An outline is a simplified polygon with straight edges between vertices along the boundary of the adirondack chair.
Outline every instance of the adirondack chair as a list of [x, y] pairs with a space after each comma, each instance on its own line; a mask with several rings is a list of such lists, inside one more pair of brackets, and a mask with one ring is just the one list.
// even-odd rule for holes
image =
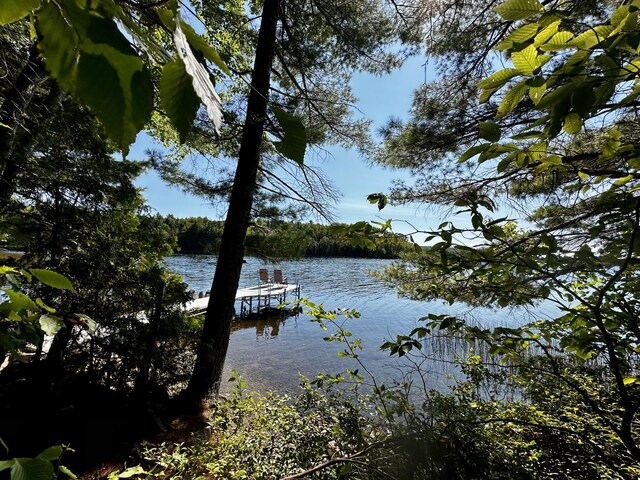
[[259, 271], [259, 276], [261, 284], [268, 284], [272, 283], [272, 279], [270, 278], [269, 277], [268, 270], [265, 268], [260, 268]]
[[284, 277], [283, 279], [283, 274], [281, 269], [274, 269], [274, 274], [273, 279], [274, 283], [281, 284], [286, 284], [288, 283], [286, 279]]

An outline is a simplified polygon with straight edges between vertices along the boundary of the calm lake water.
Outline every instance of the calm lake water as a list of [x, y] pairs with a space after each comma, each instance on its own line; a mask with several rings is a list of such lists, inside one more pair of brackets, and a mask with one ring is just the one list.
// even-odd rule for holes
[[[380, 350], [380, 346], [385, 340], [401, 334], [408, 334], [427, 313], [444, 313], [464, 315], [471, 321], [477, 321], [485, 325], [515, 325], [530, 320], [527, 312], [517, 311], [454, 308], [439, 302], [420, 302], [398, 297], [395, 291], [368, 274], [372, 271], [380, 271], [393, 262], [388, 260], [341, 258], [314, 258], [297, 261], [288, 261], [278, 264], [289, 283], [299, 283], [302, 287], [301, 296], [317, 304], [323, 304], [325, 309], [345, 308], [358, 310], [362, 317], [346, 321], [345, 328], [353, 333], [353, 337], [362, 339], [363, 350], [359, 354], [365, 365], [380, 381], [387, 382], [401, 378], [401, 373], [408, 365], [407, 360], [393, 358], [385, 351]], [[232, 369], [239, 371], [251, 390], [293, 392], [299, 383], [299, 373], [313, 379], [319, 373], [342, 373], [347, 368], [353, 369], [360, 368], [353, 359], [346, 359], [336, 354], [344, 349], [338, 342], [328, 343], [323, 340], [327, 333], [303, 313], [297, 316], [284, 319], [234, 321], [225, 370], [225, 379], [230, 377]], [[198, 255], [177, 255], [167, 259], [167, 263], [172, 270], [181, 275], [190, 288], [199, 291], [209, 290], [216, 262], [216, 256]], [[426, 377], [429, 387], [442, 388], [453, 368], [437, 359], [450, 360], [451, 352], [439, 348], [425, 353], [432, 358], [421, 366], [428, 373]], [[254, 258], [247, 258], [240, 281], [240, 287], [258, 285], [258, 269], [265, 266], [272, 272], [274, 267]], [[228, 391], [231, 387], [225, 382], [221, 391]]]

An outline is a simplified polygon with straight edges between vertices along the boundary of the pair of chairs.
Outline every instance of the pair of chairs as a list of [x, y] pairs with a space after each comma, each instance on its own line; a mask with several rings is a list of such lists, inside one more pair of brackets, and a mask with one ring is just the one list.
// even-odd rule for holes
[[269, 277], [269, 271], [265, 268], [261, 268], [259, 271], [260, 282], [263, 284], [269, 284], [273, 283], [278, 284], [287, 284], [287, 280], [283, 276], [282, 269], [275, 268], [273, 274], [273, 278]]

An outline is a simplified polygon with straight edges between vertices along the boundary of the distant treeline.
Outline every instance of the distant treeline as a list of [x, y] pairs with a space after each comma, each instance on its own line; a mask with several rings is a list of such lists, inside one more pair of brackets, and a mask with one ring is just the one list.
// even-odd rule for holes
[[[397, 258], [403, 250], [413, 247], [399, 238], [392, 238], [387, 241], [373, 245], [348, 238], [336, 232], [336, 227], [345, 226], [341, 224], [330, 226], [312, 223], [272, 222], [257, 223], [248, 230], [246, 245], [246, 255], [272, 259], [311, 257], [350, 257], [373, 258]], [[214, 254], [218, 253], [223, 227], [223, 222], [208, 219], [204, 217], [176, 218], [171, 215], [164, 217], [158, 215], [146, 219], [147, 221], [160, 222], [165, 225], [170, 235], [175, 236], [178, 253], [192, 254]]]

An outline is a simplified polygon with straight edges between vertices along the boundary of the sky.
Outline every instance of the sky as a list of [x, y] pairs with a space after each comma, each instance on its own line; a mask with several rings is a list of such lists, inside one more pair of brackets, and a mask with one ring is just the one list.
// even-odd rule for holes
[[[423, 209], [412, 207], [398, 207], [388, 206], [379, 213], [376, 205], [370, 204], [366, 198], [369, 193], [388, 192], [394, 179], [407, 179], [407, 173], [367, 163], [355, 150], [348, 150], [338, 147], [331, 147], [329, 156], [320, 163], [320, 167], [342, 195], [333, 213], [337, 221], [351, 223], [361, 220], [394, 219], [394, 230], [403, 233], [408, 233], [411, 229], [406, 222], [422, 227], [432, 227], [437, 220], [426, 216]], [[358, 100], [357, 105], [364, 117], [373, 120], [372, 132], [376, 132], [390, 117], [406, 118], [412, 101], [413, 91], [425, 81], [424, 57], [419, 56], [408, 59], [402, 68], [388, 75], [378, 76], [367, 74], [355, 74], [352, 83], [352, 88]], [[218, 220], [220, 214], [204, 200], [184, 193], [175, 187], [169, 187], [153, 172], [148, 172], [139, 178], [137, 185], [145, 189], [143, 194], [152, 210], [163, 215], [171, 214], [178, 217], [203, 216]], [[145, 151], [150, 148], [162, 149], [143, 131], [132, 148], [129, 159], [145, 159]]]

